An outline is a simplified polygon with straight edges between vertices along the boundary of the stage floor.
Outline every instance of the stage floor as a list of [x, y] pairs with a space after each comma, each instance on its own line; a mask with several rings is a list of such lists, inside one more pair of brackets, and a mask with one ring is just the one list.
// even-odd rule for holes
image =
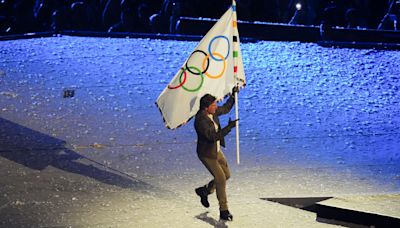
[[[173, 41], [142, 39], [94, 38], [61, 36], [48, 38], [0, 42], [0, 170], [2, 174], [0, 178], [0, 225], [6, 227], [204, 227], [327, 227], [332, 225], [316, 222], [314, 213], [263, 200], [261, 198], [286, 197], [325, 197], [397, 195], [400, 191], [400, 79], [400, 51], [386, 51], [324, 48], [316, 44], [293, 42], [262, 42], [241, 44], [248, 86], [239, 93], [241, 164], [235, 165], [235, 132], [226, 137], [228, 147], [224, 150], [233, 176], [228, 182], [228, 200], [235, 221], [224, 223], [218, 222], [218, 203], [214, 195], [210, 197], [211, 208], [205, 211], [194, 192], [194, 188], [206, 183], [211, 177], [196, 157], [196, 136], [192, 121], [177, 130], [166, 129], [155, 103], [156, 99], [195, 47], [197, 42]], [[388, 204], [386, 209], [400, 214], [399, 206]], [[73, 98], [63, 98], [65, 90], [74, 90]], [[228, 116], [221, 118], [221, 123], [225, 126]]]

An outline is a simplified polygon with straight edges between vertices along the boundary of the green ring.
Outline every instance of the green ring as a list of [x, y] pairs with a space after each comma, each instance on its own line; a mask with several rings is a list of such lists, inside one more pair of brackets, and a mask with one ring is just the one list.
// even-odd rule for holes
[[[193, 89], [189, 89], [183, 85], [182, 86], [183, 89], [189, 92], [195, 92], [199, 91], [202, 86], [204, 81], [204, 77], [202, 72], [201, 71], [201, 70], [196, 67], [192, 66], [189, 67], [184, 70], [191, 68], [190, 69], [196, 70], [199, 74], [201, 78], [201, 82], [199, 86], [197, 88]], [[182, 77], [183, 73], [182, 72], [179, 78], [179, 83], [182, 83]]]

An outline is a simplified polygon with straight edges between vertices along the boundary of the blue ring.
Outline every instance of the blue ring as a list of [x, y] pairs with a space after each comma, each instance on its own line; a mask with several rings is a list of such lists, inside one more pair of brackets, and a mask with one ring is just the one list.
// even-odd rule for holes
[[222, 38], [226, 39], [226, 40], [228, 44], [228, 51], [226, 56], [225, 57], [225, 61], [228, 57], [230, 52], [230, 46], [229, 39], [225, 36], [219, 35], [221, 36], [216, 36], [210, 41], [208, 49], [210, 56], [216, 61], [223, 61], [223, 59], [219, 59], [215, 58], [211, 51], [211, 47], [214, 40], [218, 38]]

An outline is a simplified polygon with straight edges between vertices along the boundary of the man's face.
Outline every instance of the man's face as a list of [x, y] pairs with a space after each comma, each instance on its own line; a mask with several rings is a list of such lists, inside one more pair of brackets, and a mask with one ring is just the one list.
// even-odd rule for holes
[[215, 114], [217, 107], [217, 103], [215, 100], [211, 105], [206, 108], [206, 110], [208, 114]]

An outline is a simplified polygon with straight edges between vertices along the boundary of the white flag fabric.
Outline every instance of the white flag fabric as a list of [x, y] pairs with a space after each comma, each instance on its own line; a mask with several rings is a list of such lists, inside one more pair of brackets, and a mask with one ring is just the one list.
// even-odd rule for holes
[[215, 96], [217, 100], [221, 100], [232, 91], [232, 89], [236, 84], [243, 88], [245, 85], [245, 77], [240, 48], [240, 42], [237, 28], [236, 9], [235, 2], [233, 4], [203, 38], [167, 86], [159, 96], [156, 103], [161, 112], [167, 128], [174, 129], [186, 123], [196, 114], [199, 109], [200, 98], [207, 93]]

